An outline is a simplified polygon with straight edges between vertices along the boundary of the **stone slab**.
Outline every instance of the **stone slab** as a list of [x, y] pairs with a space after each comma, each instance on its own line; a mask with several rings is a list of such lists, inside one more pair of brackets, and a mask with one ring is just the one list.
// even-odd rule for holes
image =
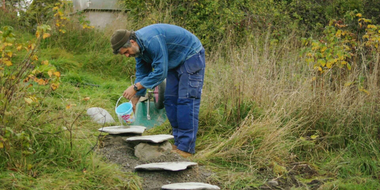
[[148, 135], [144, 136], [130, 137], [125, 140], [128, 142], [133, 141], [144, 142], [161, 143], [171, 139], [174, 139], [174, 137], [173, 135], [161, 134], [159, 135]]
[[126, 134], [130, 133], [137, 134], [141, 134], [145, 131], [146, 127], [135, 125], [131, 125], [133, 126], [113, 126], [100, 128], [98, 129], [99, 131], [111, 134]]
[[162, 186], [162, 189], [165, 190], [219, 190], [221, 189], [217, 186], [204, 183], [194, 182], [189, 182], [185, 183], [175, 183]]
[[160, 170], [177, 171], [184, 170], [188, 168], [190, 166], [194, 166], [198, 164], [194, 162], [161, 162], [159, 163], [151, 163], [147, 164], [139, 165], [135, 167], [135, 170], [152, 170], [150, 171], [156, 170]]

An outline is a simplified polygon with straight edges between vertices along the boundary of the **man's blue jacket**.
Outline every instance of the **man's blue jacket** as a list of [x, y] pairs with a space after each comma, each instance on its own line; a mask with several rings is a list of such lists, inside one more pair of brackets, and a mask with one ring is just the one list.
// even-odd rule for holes
[[[190, 32], [185, 29], [178, 26], [167, 24], [153, 24], [138, 30], [135, 33], [137, 38], [137, 42], [140, 48], [140, 55], [134, 59], [136, 59], [136, 78], [135, 83], [140, 82], [140, 84], [146, 88], [152, 89], [161, 83], [167, 76], [168, 70], [175, 68], [183, 63], [188, 59], [202, 50], [203, 46], [198, 38]], [[144, 95], [147, 90], [140, 90], [136, 95]]]

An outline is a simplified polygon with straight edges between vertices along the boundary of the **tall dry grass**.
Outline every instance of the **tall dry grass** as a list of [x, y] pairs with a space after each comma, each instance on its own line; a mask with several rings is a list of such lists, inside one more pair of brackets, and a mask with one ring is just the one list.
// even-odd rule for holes
[[[202, 141], [199, 145], [203, 150], [196, 154], [198, 158], [207, 160], [222, 159], [227, 162], [243, 165], [254, 171], [261, 167], [268, 167], [273, 162], [285, 165], [287, 161], [305, 160], [316, 161], [322, 158], [321, 154], [336, 150], [344, 150], [352, 143], [360, 146], [364, 154], [378, 155], [377, 134], [379, 98], [378, 70], [379, 60], [379, 52], [372, 61], [373, 68], [371, 73], [366, 66], [368, 62], [364, 59], [343, 78], [339, 81], [331, 79], [331, 73], [326, 73], [322, 80], [312, 66], [307, 64], [304, 57], [300, 52], [301, 48], [298, 37], [292, 33], [286, 38], [278, 43], [273, 43], [270, 38], [271, 31], [268, 29], [265, 33], [253, 33], [254, 38], [248, 39], [246, 44], [242, 44], [238, 47], [231, 41], [223, 41], [219, 48], [228, 51], [214, 51], [208, 56], [204, 91], [203, 93], [201, 122], [205, 125], [200, 131]], [[222, 129], [227, 129], [213, 138], [204, 138], [209, 134]], [[244, 116], [240, 108], [248, 104], [252, 106]], [[367, 87], [369, 94], [359, 90], [360, 85]], [[231, 123], [225, 121], [230, 117], [238, 118]], [[359, 85], [361, 77], [365, 79]]]

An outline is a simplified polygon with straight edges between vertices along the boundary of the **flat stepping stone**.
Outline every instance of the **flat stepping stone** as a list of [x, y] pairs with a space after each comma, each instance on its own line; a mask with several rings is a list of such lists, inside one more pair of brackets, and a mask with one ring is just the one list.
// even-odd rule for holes
[[194, 182], [189, 182], [185, 183], [176, 183], [165, 185], [161, 187], [164, 190], [219, 190], [221, 189], [217, 186], [204, 183]]
[[171, 139], [174, 139], [174, 137], [173, 135], [161, 134], [159, 135], [150, 135], [142, 136], [130, 137], [125, 140], [128, 142], [133, 141], [144, 142], [161, 143]]
[[105, 132], [111, 134], [127, 134], [125, 133], [141, 134], [145, 131], [146, 127], [140, 126], [135, 126], [131, 125], [133, 126], [114, 126], [99, 128], [98, 130], [102, 132]]
[[135, 170], [149, 170], [153, 171], [154, 170], [160, 170], [177, 171], [184, 170], [188, 168], [190, 166], [194, 166], [198, 164], [194, 162], [161, 162], [159, 163], [154, 163], [139, 165], [135, 167]]

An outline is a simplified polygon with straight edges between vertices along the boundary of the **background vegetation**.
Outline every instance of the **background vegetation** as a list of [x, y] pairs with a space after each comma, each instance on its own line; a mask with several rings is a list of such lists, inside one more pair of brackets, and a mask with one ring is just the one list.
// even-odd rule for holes
[[[96, 145], [98, 127], [94, 127], [85, 113], [87, 108], [96, 106], [111, 110], [120, 94], [130, 83], [129, 78], [134, 72], [134, 60], [112, 55], [109, 44], [109, 36], [116, 27], [136, 30], [150, 24], [162, 22], [182, 26], [197, 35], [207, 49], [207, 66], [195, 160], [216, 172], [212, 180], [223, 189], [251, 189], [260, 187], [271, 179], [281, 180], [290, 187], [302, 189], [313, 188], [311, 181], [316, 180], [322, 182], [321, 189], [375, 189], [379, 187], [379, 157], [380, 119], [379, 115], [380, 11], [380, 3], [374, 0], [339, 0], [303, 1], [297, 0], [249, 1], [243, 0], [221, 1], [196, 0], [158, 1], [125, 0], [125, 5], [129, 10], [125, 20], [104, 31], [97, 31], [91, 28], [80, 13], [69, 16], [71, 3], [53, 1], [42, 8], [37, 2], [18, 17], [10, 5], [1, 11], [0, 74], [1, 78], [0, 111], [0, 182], [4, 188], [25, 189], [29, 188], [42, 189], [53, 186], [59, 188], [76, 189], [139, 189], [140, 181], [135, 175], [122, 173], [116, 166], [107, 163], [90, 150]], [[166, 123], [149, 132], [154, 133], [170, 132], [170, 126]], [[314, 172], [294, 172], [301, 163]], [[42, 9], [46, 10], [43, 17], [34, 15]], [[9, 5], [20, 1], [5, 1]], [[292, 184], [294, 178], [299, 184]]]

